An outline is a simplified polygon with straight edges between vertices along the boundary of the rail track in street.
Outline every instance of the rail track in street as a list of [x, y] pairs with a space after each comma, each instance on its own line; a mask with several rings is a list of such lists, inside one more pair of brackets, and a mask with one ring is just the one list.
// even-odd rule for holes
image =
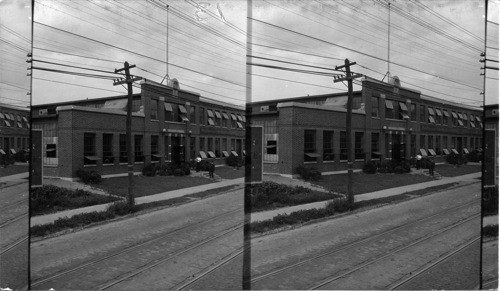
[[182, 256], [188, 256], [192, 252], [212, 244], [218, 244], [229, 236], [242, 236], [243, 224], [233, 217], [242, 211], [242, 207], [212, 217], [203, 221], [189, 224], [161, 234], [146, 240], [94, 258], [79, 264], [40, 278], [35, 278], [32, 282], [31, 287], [37, 289], [53, 288], [58, 289], [93, 289], [126, 288], [131, 281], [138, 280], [143, 275], [153, 271], [157, 268], [161, 268], [172, 261], [175, 263]]
[[[324, 289], [378, 289], [378, 286], [353, 286], [348, 283], [338, 284], [342, 280], [349, 281], [353, 273], [353, 277], [357, 277], [359, 272], [384, 260], [390, 260], [395, 253], [403, 252], [429, 242], [429, 241], [477, 220], [480, 216], [480, 207], [477, 199], [467, 201], [463, 204], [443, 210], [432, 215], [404, 223], [376, 234], [353, 241], [343, 245], [332, 247], [315, 254], [308, 258], [302, 258], [297, 261], [274, 268], [270, 270], [252, 274], [251, 289]], [[477, 205], [470, 206], [474, 201]]]

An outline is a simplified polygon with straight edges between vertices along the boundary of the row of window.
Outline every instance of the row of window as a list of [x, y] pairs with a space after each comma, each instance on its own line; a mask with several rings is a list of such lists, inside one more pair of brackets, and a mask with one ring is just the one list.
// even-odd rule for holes
[[[457, 148], [464, 148], [466, 153], [471, 149], [481, 148], [481, 138], [477, 137], [467, 137], [451, 136], [449, 145], [447, 136], [421, 135], [420, 140], [419, 149], [426, 149], [435, 155], [448, 154], [450, 150]], [[326, 130], [322, 131], [323, 139], [323, 143], [322, 152], [318, 152], [317, 143], [317, 130], [304, 130], [304, 162], [316, 162], [318, 157], [322, 157], [323, 161], [335, 161], [334, 148], [334, 131]], [[403, 136], [394, 134], [391, 136], [387, 133], [385, 139], [386, 156], [391, 158], [391, 153], [394, 149], [398, 149], [403, 152], [402, 157], [404, 157], [405, 146], [404, 145]], [[363, 140], [365, 136], [365, 132], [354, 132], [354, 159], [365, 159], [365, 152], [363, 148]], [[381, 156], [380, 147], [380, 133], [371, 133], [371, 158], [377, 158]], [[339, 150], [340, 160], [348, 160], [348, 155], [346, 131], [340, 131]], [[412, 134], [410, 138], [410, 148], [412, 157], [417, 154], [416, 135]], [[277, 148], [270, 146], [269, 140], [266, 147], [266, 154], [277, 154]]]
[[[444, 109], [424, 105], [420, 105], [419, 114], [419, 121], [424, 123], [448, 125], [450, 120], [453, 126], [458, 126], [476, 128], [482, 128], [481, 118], [477, 115], [464, 112], [451, 111]], [[417, 121], [416, 104], [411, 103], [409, 109], [405, 102], [398, 101], [389, 99], [385, 99], [385, 118], [392, 119], [406, 120], [409, 119], [413, 121]], [[373, 96], [371, 101], [372, 107], [371, 113], [372, 117], [380, 117], [379, 110], [379, 97]]]
[[[164, 105], [165, 121], [176, 122], [186, 122], [191, 121], [193, 124], [198, 122], [199, 124], [204, 125], [244, 129], [244, 122], [246, 122], [245, 116], [233, 113], [199, 107], [198, 121], [196, 118], [196, 110], [194, 106], [191, 106], [188, 112], [185, 106], [180, 104], [170, 103], [165, 102]], [[150, 116], [151, 120], [159, 120], [158, 111], [158, 100], [151, 100], [151, 112]]]
[[0, 111], [0, 126], [16, 128], [30, 128], [30, 125], [26, 117], [24, 116], [19, 115], [15, 115], [11, 113], [1, 113]]
[[[190, 152], [192, 158], [199, 156], [204, 159], [211, 158], [227, 157], [231, 154], [238, 156], [238, 153], [243, 153], [243, 139], [229, 139], [223, 138], [203, 137], [199, 137], [199, 151], [196, 153], [195, 144], [195, 137], [191, 137]], [[84, 133], [84, 164], [88, 165], [95, 164], [101, 159], [96, 153], [96, 133]], [[165, 137], [164, 146], [167, 160], [171, 159], [173, 155], [179, 154], [184, 155], [184, 137], [171, 137], [170, 144], [168, 144], [168, 137]], [[103, 164], [110, 164], [114, 163], [113, 144], [113, 134], [103, 134], [102, 155], [102, 160]], [[134, 135], [133, 139], [134, 149], [134, 161], [139, 162], [144, 162], [144, 154], [143, 135]], [[151, 157], [151, 161], [159, 161], [161, 157], [159, 147], [159, 136], [152, 134], [150, 145]], [[119, 162], [124, 163], [128, 162], [126, 134], [119, 134]], [[56, 158], [56, 144], [47, 144], [46, 151], [46, 156]]]

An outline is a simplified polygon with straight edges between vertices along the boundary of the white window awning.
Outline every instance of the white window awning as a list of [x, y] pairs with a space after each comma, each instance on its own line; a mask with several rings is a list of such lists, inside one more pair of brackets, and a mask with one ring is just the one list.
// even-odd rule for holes
[[428, 153], [429, 152], [431, 156], [436, 156], [436, 152], [432, 149], [428, 149]]
[[235, 122], [237, 120], [236, 116], [234, 115], [236, 114], [231, 113], [231, 117]]
[[243, 122], [243, 119], [242, 118], [238, 113], [237, 118], [240, 122]]
[[386, 108], [389, 109], [394, 109], [393, 106], [392, 101], [388, 100], [385, 100]]
[[185, 107], [182, 105], [178, 105], [179, 111], [182, 113], [187, 115], [187, 111]]
[[207, 152], [209, 157], [211, 158], [215, 158], [217, 156], [211, 151], [209, 151]]
[[443, 152], [447, 155], [451, 153], [450, 152], [449, 150], [445, 148], [444, 150], [443, 148]]
[[478, 122], [482, 122], [481, 121], [480, 117], [476, 115], [476, 119]]
[[211, 125], [215, 125], [215, 124], [212, 118], [208, 118], [208, 124]]
[[321, 156], [320, 154], [313, 152], [309, 153], [305, 153], [305, 155], [312, 158], [316, 158]]
[[469, 152], [467, 148], [463, 148], [463, 152], [466, 154], [469, 154]]
[[22, 118], [24, 122], [28, 122], [27, 118], [26, 117], [22, 117]]
[[5, 119], [5, 117], [3, 113], [0, 113], [0, 117], [1, 119]]
[[164, 103], [164, 107], [166, 111], [172, 112], [173, 110], [172, 105], [169, 103]]
[[457, 150], [455, 149], [451, 149], [451, 150], [453, 153], [458, 155], [459, 154]]
[[223, 156], [225, 157], [229, 157], [229, 155], [227, 151], [222, 151]]
[[180, 117], [183, 122], [189, 122], [189, 120], [185, 114], [181, 114]]
[[237, 157], [238, 155], [235, 151], [231, 151], [231, 154]]
[[449, 117], [450, 117], [449, 113], [447, 111], [443, 110], [443, 112], [444, 116]]
[[11, 147], [10, 151], [12, 154], [16, 154], [16, 151], [12, 148]]
[[427, 151], [424, 149], [420, 149], [420, 152], [422, 156], [428, 156]]
[[246, 117], [244, 116], [242, 116], [243, 122], [246, 122]]
[[460, 126], [464, 126], [463, 122], [461, 121], [463, 120], [457, 120], [459, 125]]
[[215, 115], [217, 119], [218, 117], [220, 119], [221, 118], [221, 114], [217, 111], [215, 111]]
[[207, 156], [205, 152], [203, 151], [199, 151], [199, 156], [203, 159], [207, 159]]
[[239, 122], [237, 122], [237, 127], [239, 128], [243, 128], [242, 124]]
[[0, 149], [0, 154], [5, 155], [6, 155], [5, 151], [2, 150], [4, 149]]
[[454, 112], [452, 112], [453, 119], [454, 118], [458, 118], [457, 114]]
[[435, 124], [435, 118], [434, 120], [433, 116], [428, 116], [428, 119], [430, 123]]
[[224, 118], [225, 119], [229, 119], [229, 115], [228, 117], [227, 113], [223, 112], [222, 114]]
[[435, 109], [435, 111], [438, 117], [439, 115], [441, 117], [443, 115], [440, 109]]
[[214, 115], [212, 110], [208, 109], [207, 110], [208, 117], [213, 118], [214, 118]]
[[475, 128], [475, 125], [473, 121], [470, 121], [470, 126], [473, 128]]
[[430, 115], [435, 115], [435, 113], [433, 109], [434, 108], [428, 107], [428, 111]]
[[401, 102], [399, 102], [400, 108], [400, 109], [404, 111], [408, 111], [408, 109], [405, 103]]

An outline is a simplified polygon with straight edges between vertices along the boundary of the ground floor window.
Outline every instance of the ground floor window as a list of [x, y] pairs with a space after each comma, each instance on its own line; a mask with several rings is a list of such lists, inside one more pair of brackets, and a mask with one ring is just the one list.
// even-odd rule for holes
[[[196, 158], [196, 149], [195, 144], [196, 138], [194, 137], [190, 137], [190, 150], [189, 148], [190, 154], [190, 158], [192, 159]], [[191, 108], [193, 108], [192, 106]]]
[[151, 161], [158, 161], [160, 160], [159, 149], [158, 150], [159, 142], [159, 137], [156, 135], [152, 135], [151, 138], [151, 145], [150, 143], [151, 151]]
[[107, 164], [109, 163], [113, 163], [114, 159], [113, 154], [113, 143], [112, 145], [113, 139], [113, 134], [103, 134], [103, 163]]
[[380, 158], [381, 152], [380, 154], [379, 143], [379, 133], [372, 133], [371, 136], [371, 156], [373, 159], [377, 159]]
[[436, 146], [435, 150], [437, 155], [441, 155], [441, 136], [436, 136]]
[[87, 165], [97, 164], [96, 151], [96, 134], [94, 133], [84, 133], [84, 164]]
[[448, 139], [447, 136], [442, 136], [442, 145], [443, 149], [447, 149], [448, 151], [448, 141], [447, 143]]
[[428, 149], [434, 149], [433, 137], [434, 136], [430, 135], [428, 137]]
[[363, 145], [363, 141], [364, 133], [362, 132], [355, 132], [355, 154], [355, 159], [364, 159]]
[[416, 156], [416, 151], [417, 153], [416, 146], [416, 136], [417, 135], [413, 134], [410, 137], [410, 151], [412, 156]]
[[56, 144], [47, 144], [46, 147], [46, 157], [49, 158], [57, 158], [57, 148]]
[[143, 136], [141, 135], [135, 135], [134, 138], [134, 161], [137, 162], [142, 162], [144, 161], [143, 144]]
[[304, 133], [304, 161], [307, 162], [313, 162], [317, 160], [316, 151], [316, 131], [314, 130], [305, 130]]
[[333, 144], [334, 138], [334, 132], [332, 131], [323, 131], [323, 161], [333, 161], [334, 159], [334, 142]]
[[425, 147], [425, 135], [421, 135], [420, 138], [420, 149], [426, 148]]
[[216, 157], [220, 157], [221, 156], [220, 147], [220, 138], [215, 138], [215, 153]]

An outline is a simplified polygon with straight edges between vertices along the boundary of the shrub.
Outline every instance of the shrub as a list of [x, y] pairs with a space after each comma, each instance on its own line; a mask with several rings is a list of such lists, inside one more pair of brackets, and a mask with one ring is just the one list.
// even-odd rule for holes
[[166, 164], [161, 164], [158, 168], [158, 174], [161, 176], [173, 175], [172, 174], [171, 168], [169, 168], [169, 165], [165, 163]]
[[338, 199], [335, 199], [327, 204], [326, 209], [331, 208], [333, 211], [341, 213], [344, 212], [351, 210], [352, 206], [349, 202], [347, 198], [342, 198]]
[[232, 155], [230, 155], [230, 156], [226, 158], [226, 163], [228, 166], [235, 167], [240, 167], [242, 164], [241, 159], [239, 157]]
[[76, 175], [83, 183], [88, 184], [96, 184], [100, 183], [102, 179], [101, 175], [97, 172], [92, 170], [85, 170], [80, 168], [80, 169], [77, 170]]
[[377, 167], [377, 163], [374, 161], [368, 161], [368, 162], [364, 164], [363, 168], [363, 172], [368, 174], [372, 174], [376, 173]]
[[208, 160], [204, 160], [200, 161], [200, 171], [209, 171], [211, 164]]
[[131, 213], [133, 213], [135, 210], [133, 206], [131, 207], [128, 201], [121, 201], [111, 204], [105, 211], [115, 215], [122, 216]]
[[179, 168], [182, 170], [184, 175], [190, 175], [191, 167], [190, 169], [190, 164], [188, 163], [184, 163], [180, 164]]
[[299, 165], [296, 169], [296, 171], [300, 176], [303, 179], [307, 181], [317, 181], [321, 179], [321, 172], [315, 168], [308, 168], [302, 165]]
[[473, 150], [466, 156], [468, 161], [473, 162], [480, 162], [482, 160], [482, 156], [480, 152], [476, 150]]
[[155, 164], [149, 163], [145, 165], [142, 170], [142, 174], [145, 176], [155, 176], [158, 170], [158, 166]]
[[184, 171], [182, 169], [178, 168], [177, 168], [173, 170], [173, 175], [176, 176], [182, 176], [184, 175]]
[[20, 162], [24, 163], [28, 161], [29, 157], [29, 153], [26, 151], [24, 150], [20, 150], [13, 155], [13, 158], [15, 162]]

